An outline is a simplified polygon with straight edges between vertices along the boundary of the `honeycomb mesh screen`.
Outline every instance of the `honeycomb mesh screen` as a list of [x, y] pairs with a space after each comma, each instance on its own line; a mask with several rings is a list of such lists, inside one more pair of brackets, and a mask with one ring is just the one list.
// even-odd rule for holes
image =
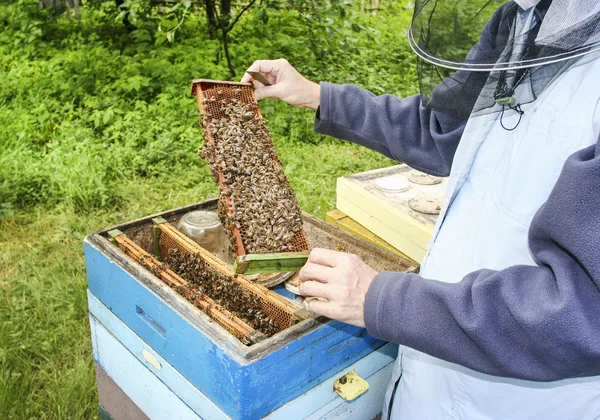
[[[234, 99], [251, 106], [254, 120], [260, 125], [263, 120], [253, 92], [253, 88], [242, 84], [236, 85], [220, 84], [213, 82], [205, 84], [201, 82], [197, 92], [200, 97], [199, 104], [203, 123], [205, 144], [214, 146], [225, 141], [226, 136], [214, 135], [208, 127], [211, 122], [227, 118], [224, 105], [225, 101]], [[229, 220], [222, 220], [224, 226], [230, 233], [235, 253], [239, 256], [249, 254], [243, 245], [250, 240], [245, 226], [238, 227], [231, 218], [234, 211], [234, 204], [229, 196], [222, 193], [219, 198], [219, 205], [224, 207], [225, 212], [219, 212], [221, 217], [225, 215]], [[309, 250], [308, 235], [302, 230], [294, 233], [291, 241], [290, 248], [285, 252], [300, 252]], [[265, 132], [268, 137], [265, 148], [271, 149], [271, 154], [275, 163], [274, 170], [281, 173], [287, 183], [271, 137], [265, 126]], [[223, 174], [216, 165], [210, 165], [220, 190], [224, 191], [230, 186], [225, 183]], [[283, 252], [277, 249], [271, 249], [268, 253]], [[277, 224], [275, 220], [270, 220], [271, 225]], [[299, 208], [296, 201], [297, 210], [300, 215]]]
[[195, 292], [194, 288], [176, 274], [170, 270], [163, 264], [124, 235], [121, 235], [115, 238], [120, 249], [128, 256], [150, 271], [150, 272], [170, 286], [186, 299], [205, 313], [222, 327], [245, 344], [249, 344], [248, 338], [255, 330], [206, 296]]
[[205, 250], [193, 241], [181, 233], [167, 222], [156, 225], [162, 232], [158, 237], [158, 248], [163, 259], [167, 257], [171, 249], [176, 249], [183, 253], [201, 258], [205, 262], [217, 273], [219, 277], [225, 281], [238, 283], [249, 292], [260, 300], [262, 309], [276, 324], [279, 331], [286, 329], [295, 323], [294, 313], [296, 308], [291, 304], [285, 305], [274, 293], [267, 289], [253, 283], [242, 275], [236, 274], [225, 264], [211, 253]]

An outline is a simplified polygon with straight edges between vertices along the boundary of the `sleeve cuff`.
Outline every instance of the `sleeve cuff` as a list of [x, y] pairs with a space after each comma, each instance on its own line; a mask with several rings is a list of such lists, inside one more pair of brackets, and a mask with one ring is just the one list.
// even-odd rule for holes
[[391, 339], [385, 336], [384, 329], [384, 323], [390, 322], [390, 318], [393, 314], [385, 314], [383, 309], [386, 304], [385, 299], [390, 295], [389, 290], [393, 283], [403, 281], [404, 273], [392, 272], [380, 272], [373, 280], [368, 290], [365, 301], [364, 314], [365, 325], [370, 335], [377, 338], [389, 340]]
[[320, 82], [320, 105], [318, 109], [315, 117], [313, 129], [315, 132], [320, 134], [331, 135], [331, 131], [330, 127], [332, 111], [330, 97], [333, 84], [326, 82]]

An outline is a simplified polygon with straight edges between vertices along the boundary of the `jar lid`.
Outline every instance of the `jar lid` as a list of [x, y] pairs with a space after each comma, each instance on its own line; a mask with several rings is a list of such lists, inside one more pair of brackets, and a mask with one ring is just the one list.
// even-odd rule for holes
[[212, 228], [217, 226], [221, 223], [218, 216], [215, 212], [209, 211], [200, 210], [196, 211], [193, 211], [186, 214], [182, 217], [179, 223], [184, 223], [195, 227], [204, 228]]
[[408, 202], [409, 207], [414, 210], [421, 213], [432, 215], [436, 215], [440, 214], [443, 203], [441, 199], [437, 197], [417, 196], [418, 197], [411, 198]]
[[435, 185], [441, 183], [442, 178], [431, 175], [415, 170], [411, 170], [408, 174], [408, 179], [412, 182], [416, 184], [425, 185]]
[[393, 175], [380, 178], [375, 181], [375, 186], [379, 189], [384, 192], [393, 193], [399, 193], [407, 191], [410, 187], [410, 183], [408, 181], [404, 176], [400, 175]]

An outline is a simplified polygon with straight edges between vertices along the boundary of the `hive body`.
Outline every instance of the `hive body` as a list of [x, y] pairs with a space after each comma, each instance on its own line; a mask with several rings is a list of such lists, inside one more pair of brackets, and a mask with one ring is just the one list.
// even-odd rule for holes
[[[406, 164], [394, 166], [360, 173], [338, 178], [336, 190], [337, 194], [336, 207], [346, 215], [413, 260], [420, 263], [426, 253], [427, 244], [431, 238], [438, 215], [427, 214], [414, 210], [411, 206], [411, 200], [420, 198], [432, 198], [442, 203], [448, 179], [444, 179], [438, 184], [429, 185], [421, 179], [416, 179], [411, 175], [415, 172]], [[390, 176], [402, 176], [408, 179], [410, 186], [408, 191], [393, 193], [385, 192], [377, 187], [377, 181]]]
[[[227, 415], [203, 393], [181, 375], [164, 359], [156, 353], [124, 324], [116, 319], [107, 308], [101, 308], [91, 295], [91, 311], [95, 314], [90, 316], [94, 357], [97, 367], [99, 402], [114, 420], [146, 419], [145, 412], [152, 419], [214, 420], [236, 418]], [[283, 420], [307, 418], [314, 419], [325, 417], [331, 419], [371, 420], [381, 411], [384, 392], [390, 378], [397, 347], [389, 343], [373, 352], [270, 413], [266, 418], [274, 420]], [[344, 401], [333, 389], [333, 381], [351, 370], [356, 370], [370, 385], [368, 392], [355, 401]]]
[[[85, 253], [90, 295], [90, 311], [107, 331], [116, 336], [119, 325], [126, 327], [147, 346], [147, 351], [164, 361], [225, 414], [233, 418], [258, 418], [266, 415], [327, 380], [333, 375], [381, 347], [384, 343], [371, 337], [362, 329], [334, 321], [304, 319], [270, 337], [251, 345], [245, 345], [207, 315], [196, 308], [150, 271], [128, 257], [117, 247], [108, 241], [107, 231], [118, 228], [148, 253], [153, 250], [152, 219], [159, 215], [173, 225], [182, 214], [195, 209], [214, 209], [216, 202], [210, 201], [138, 220], [92, 234], [85, 240]], [[337, 230], [333, 231], [323, 222], [310, 219], [311, 236], [319, 246], [335, 247], [337, 242], [343, 242], [350, 250], [379, 263], [388, 261], [381, 269], [409, 270], [414, 268], [404, 260], [361, 244], [360, 240]], [[128, 344], [122, 344], [133, 352]]]

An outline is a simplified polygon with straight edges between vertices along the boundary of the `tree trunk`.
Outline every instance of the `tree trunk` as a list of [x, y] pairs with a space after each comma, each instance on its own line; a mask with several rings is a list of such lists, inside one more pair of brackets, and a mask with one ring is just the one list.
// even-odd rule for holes
[[229, 52], [228, 45], [228, 32], [227, 28], [223, 28], [225, 29], [222, 29], [222, 42], [224, 50], [225, 55], [227, 62], [231, 77], [233, 78], [236, 77], [236, 73], [234, 68], [232, 62]]
[[236, 76], [235, 70], [233, 66], [228, 46], [228, 34], [231, 28], [229, 27], [231, 19], [231, 0], [220, 0], [220, 6], [219, 25], [221, 32], [221, 38], [224, 51], [230, 73], [232, 78]]
[[376, 16], [379, 9], [380, 4], [380, 0], [373, 0], [372, 3], [372, 15]]
[[39, 4], [40, 9], [41, 8], [46, 8], [55, 7], [57, 6], [55, 0], [41, 0]]
[[221, 19], [225, 21], [229, 22], [231, 15], [231, 1], [229, 0], [221, 0], [220, 3], [220, 11]]
[[217, 31], [219, 27], [217, 14], [215, 0], [204, 0], [205, 11], [208, 24], [209, 36], [212, 40], [216, 37]]
[[76, 18], [79, 20], [81, 16], [80, 9], [80, 0], [73, 0], [73, 4]]

